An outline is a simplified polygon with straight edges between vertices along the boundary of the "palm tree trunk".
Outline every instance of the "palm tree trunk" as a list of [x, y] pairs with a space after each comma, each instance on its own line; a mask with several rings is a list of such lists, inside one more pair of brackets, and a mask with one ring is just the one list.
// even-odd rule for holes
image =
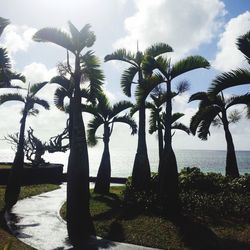
[[171, 214], [179, 212], [179, 207], [178, 184], [178, 174], [176, 158], [172, 146], [171, 122], [172, 116], [172, 102], [171, 83], [169, 80], [167, 83], [167, 91], [168, 99], [167, 97], [165, 128], [165, 132], [164, 139], [165, 145], [163, 153], [161, 158], [159, 170], [159, 191], [163, 201], [163, 205], [167, 211]]
[[227, 144], [227, 148], [226, 165], [226, 176], [233, 177], [231, 178], [235, 178], [239, 177], [239, 173], [236, 156], [233, 140], [231, 133], [229, 129], [229, 123], [227, 119], [226, 111], [224, 112], [222, 112], [222, 117], [223, 125], [225, 133], [225, 136]]
[[71, 146], [68, 164], [67, 204], [67, 227], [69, 238], [73, 246], [77, 249], [84, 249], [88, 240], [90, 235], [95, 233], [94, 227], [92, 221], [89, 208], [89, 164], [87, 146], [85, 131], [82, 115], [81, 108], [80, 81], [81, 77], [79, 55], [77, 55], [75, 61], [75, 72], [74, 77], [75, 91], [72, 103], [73, 104], [72, 111], [72, 123]]
[[[146, 127], [145, 118], [145, 100], [141, 105], [139, 109], [139, 118], [138, 137], [138, 141], [137, 150], [134, 162], [132, 176], [132, 186], [137, 190], [145, 190], [149, 187], [150, 177], [151, 176], [150, 169], [149, 161], [148, 157], [146, 141], [146, 135], [145, 131]], [[143, 80], [142, 72], [143, 71], [139, 70], [139, 84], [142, 84]]]
[[96, 181], [95, 188], [94, 190], [96, 193], [105, 194], [109, 193], [110, 186], [111, 168], [110, 157], [109, 148], [109, 144], [110, 130], [108, 126], [108, 124], [104, 124], [104, 139], [103, 137], [104, 145], [104, 150], [99, 168]]
[[23, 116], [21, 120], [21, 123], [19, 135], [19, 140], [17, 148], [17, 151], [15, 155], [14, 162], [13, 162], [10, 174], [6, 188], [5, 193], [5, 206], [6, 210], [10, 210], [16, 203], [18, 199], [20, 192], [22, 183], [22, 179], [24, 160], [24, 140], [25, 129], [27, 114], [26, 108], [25, 106]]
[[159, 154], [159, 158], [158, 173], [160, 168], [160, 163], [163, 152], [163, 132], [161, 126], [160, 118], [158, 114], [158, 122], [157, 120], [158, 126], [157, 124], [158, 130], [158, 144]]

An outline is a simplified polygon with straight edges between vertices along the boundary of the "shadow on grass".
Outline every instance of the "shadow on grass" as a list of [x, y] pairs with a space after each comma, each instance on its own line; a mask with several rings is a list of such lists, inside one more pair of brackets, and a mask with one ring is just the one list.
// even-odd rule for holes
[[231, 239], [226, 239], [218, 237], [209, 227], [190, 218], [181, 216], [174, 218], [168, 218], [178, 227], [180, 235], [183, 241], [186, 246], [193, 250], [246, 250], [250, 249], [250, 243], [246, 243]]

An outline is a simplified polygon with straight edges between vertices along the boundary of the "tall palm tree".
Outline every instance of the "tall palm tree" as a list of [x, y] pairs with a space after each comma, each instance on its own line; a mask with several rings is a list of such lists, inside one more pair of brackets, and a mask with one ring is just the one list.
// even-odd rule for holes
[[[158, 43], [146, 49], [144, 53], [138, 51], [134, 54], [123, 49], [119, 49], [111, 54], [105, 56], [105, 62], [112, 60], [117, 60], [125, 62], [130, 66], [123, 73], [121, 79], [121, 86], [123, 91], [126, 96], [131, 97], [131, 93], [132, 85], [135, 84], [142, 87], [144, 86], [144, 76], [142, 68], [143, 62], [146, 56], [150, 55], [150, 56], [154, 57], [158, 56], [167, 52], [171, 52], [173, 50], [168, 44]], [[144, 190], [148, 188], [150, 179], [150, 167], [148, 157], [146, 141], [145, 125], [145, 100], [140, 103], [139, 114], [138, 140], [137, 150], [134, 162], [132, 176], [132, 184], [136, 190]]]
[[209, 131], [211, 124], [217, 126], [222, 125], [224, 129], [225, 133], [225, 137], [227, 144], [226, 169], [226, 176], [229, 176], [233, 178], [239, 177], [239, 173], [235, 151], [233, 140], [231, 133], [229, 129], [229, 124], [237, 122], [240, 118], [240, 114], [235, 109], [233, 112], [229, 113], [228, 109], [235, 105], [240, 104], [250, 104], [250, 94], [243, 95], [239, 96], [234, 96], [228, 99], [224, 98], [223, 93], [219, 95], [214, 96], [210, 95], [205, 92], [197, 92], [190, 97], [190, 101], [200, 100], [199, 109], [196, 114], [192, 117], [190, 125], [190, 131], [195, 135], [198, 131], [198, 137], [203, 140], [207, 140], [207, 136], [211, 133]]
[[[20, 80], [23, 82], [25, 82], [25, 77], [22, 75], [15, 72], [11, 70], [11, 64], [10, 59], [8, 55], [8, 53], [6, 49], [1, 47], [0, 50], [0, 88], [7, 88], [14, 87], [11, 83], [12, 80]], [[9, 20], [4, 18], [0, 17], [0, 36], [1, 36], [5, 28], [10, 24]]]
[[[98, 193], [104, 194], [109, 193], [111, 172], [111, 164], [110, 159], [109, 144], [110, 138], [114, 128], [115, 123], [123, 123], [129, 125], [132, 131], [132, 135], [137, 132], [137, 126], [135, 122], [131, 117], [126, 114], [121, 116], [120, 113], [129, 108], [133, 106], [133, 104], [127, 101], [122, 101], [118, 102], [113, 105], [110, 104], [107, 98], [104, 94], [99, 94], [98, 99], [98, 103], [95, 105], [83, 105], [83, 111], [90, 113], [95, 117], [89, 122], [88, 129], [88, 142], [90, 146], [95, 146], [97, 143], [97, 139], [102, 139], [104, 144], [104, 149], [101, 161], [98, 172], [95, 186], [94, 191]], [[102, 125], [104, 130], [103, 137], [97, 137], [96, 135], [97, 131], [100, 126]]]
[[19, 196], [22, 178], [22, 173], [24, 161], [24, 153], [25, 131], [26, 119], [28, 115], [37, 115], [39, 112], [39, 110], [35, 108], [35, 105], [39, 105], [45, 108], [45, 109], [49, 109], [49, 105], [47, 101], [36, 97], [37, 92], [45, 86], [48, 82], [43, 82], [35, 84], [28, 88], [27, 94], [24, 98], [21, 94], [17, 93], [4, 94], [0, 96], [0, 105], [6, 102], [13, 101], [20, 101], [24, 103], [24, 108], [22, 112], [22, 118], [20, 121], [21, 124], [19, 134], [17, 150], [15, 156], [14, 161], [12, 165], [11, 173], [6, 189], [5, 196], [6, 210], [10, 210], [17, 201]]
[[[178, 210], [178, 175], [177, 164], [174, 152], [172, 146], [171, 122], [172, 114], [172, 100], [174, 96], [172, 92], [172, 85], [173, 80], [178, 77], [185, 73], [195, 69], [204, 68], [209, 68], [209, 62], [201, 56], [190, 56], [183, 59], [171, 65], [171, 60], [161, 56], [154, 58], [148, 55], [144, 64], [144, 70], [149, 76], [145, 84], [146, 87], [139, 89], [137, 94], [139, 99], [143, 99], [149, 95], [149, 94], [156, 86], [164, 84], [166, 88], [166, 94], [167, 96], [166, 101], [165, 120], [164, 149], [159, 168], [159, 189], [160, 195], [163, 197], [164, 203], [167, 199], [169, 204], [168, 211], [170, 212], [174, 212]], [[187, 86], [185, 80], [184, 83], [180, 85], [183, 90], [184, 91]]]
[[86, 57], [93, 52], [89, 51], [82, 54], [83, 49], [91, 47], [94, 43], [96, 38], [94, 34], [90, 29], [90, 25], [88, 24], [83, 27], [80, 31], [70, 22], [69, 23], [70, 34], [55, 28], [44, 28], [40, 30], [34, 35], [33, 39], [38, 42], [50, 42], [62, 47], [73, 54], [75, 60], [73, 68], [68, 63], [67, 68], [71, 83], [73, 96], [70, 101], [69, 109], [70, 123], [70, 151], [68, 163], [68, 169], [67, 173], [68, 177], [67, 188], [67, 226], [69, 238], [73, 246], [77, 248], [81, 248], [85, 247], [87, 240], [91, 234], [95, 234], [95, 233], [89, 209], [89, 164], [86, 137], [84, 124], [82, 116], [81, 103], [81, 91], [80, 84], [86, 82], [86, 78], [89, 78], [90, 74], [96, 80], [95, 85], [96, 89], [99, 89], [102, 82], [97, 78], [100, 76], [94, 77], [96, 72], [94, 66], [92, 71], [86, 71], [85, 62], [86, 64]]

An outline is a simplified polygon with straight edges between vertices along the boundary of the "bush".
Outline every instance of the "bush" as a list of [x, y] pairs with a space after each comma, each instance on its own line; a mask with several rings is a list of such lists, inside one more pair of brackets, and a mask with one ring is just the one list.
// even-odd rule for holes
[[[197, 168], [184, 168], [179, 175], [180, 201], [183, 213], [189, 215], [217, 217], [232, 216], [241, 218], [243, 217], [248, 220], [250, 220], [250, 175], [241, 176], [240, 178], [232, 179], [217, 173], [203, 173]], [[131, 184], [131, 178], [128, 179], [124, 193], [124, 205], [130, 207], [132, 211], [157, 212], [161, 209], [162, 200], [158, 196], [157, 192], [158, 174], [154, 173], [153, 172], [148, 191], [139, 192], [134, 190]]]

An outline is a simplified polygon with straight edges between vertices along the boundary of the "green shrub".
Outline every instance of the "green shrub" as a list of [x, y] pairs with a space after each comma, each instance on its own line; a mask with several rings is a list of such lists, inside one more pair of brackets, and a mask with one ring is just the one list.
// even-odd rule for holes
[[[243, 217], [248, 220], [250, 220], [250, 175], [241, 176], [240, 178], [232, 179], [217, 173], [203, 173], [197, 168], [184, 168], [179, 174], [180, 201], [183, 213], [189, 215], [217, 217], [232, 216], [241, 218]], [[157, 212], [161, 211], [162, 200], [158, 196], [157, 192], [158, 174], [153, 172], [149, 187], [147, 191], [139, 192], [134, 190], [131, 183], [131, 178], [128, 178], [124, 192], [124, 206], [129, 206], [133, 211], [146, 212]]]

